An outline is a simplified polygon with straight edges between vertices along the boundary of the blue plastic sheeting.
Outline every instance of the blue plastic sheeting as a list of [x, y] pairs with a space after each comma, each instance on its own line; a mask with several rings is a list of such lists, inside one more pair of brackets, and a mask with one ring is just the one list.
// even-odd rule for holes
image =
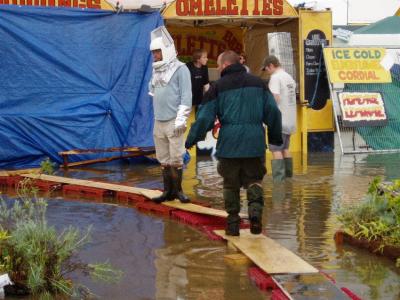
[[[0, 4], [0, 168], [16, 168], [37, 167], [46, 156], [59, 163], [63, 162], [56, 152], [72, 149], [86, 149], [131, 146], [152, 146], [153, 110], [151, 100], [148, 95], [148, 82], [150, 78], [152, 58], [149, 49], [151, 31], [163, 23], [159, 13], [144, 14], [136, 13], [124, 13], [116, 14], [109, 11], [35, 7], [22, 7]], [[88, 156], [70, 156], [69, 161], [74, 161], [88, 158]], [[92, 155], [91, 159], [111, 155], [109, 153]]]

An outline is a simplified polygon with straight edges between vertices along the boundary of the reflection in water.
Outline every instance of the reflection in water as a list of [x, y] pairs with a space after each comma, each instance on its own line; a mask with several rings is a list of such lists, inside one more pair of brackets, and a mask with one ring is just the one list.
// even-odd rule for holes
[[48, 200], [47, 217], [49, 224], [56, 227], [60, 231], [67, 226], [72, 225], [84, 232], [91, 225], [91, 242], [84, 247], [79, 253], [77, 261], [81, 260], [86, 263], [95, 263], [110, 262], [115, 268], [124, 272], [122, 279], [116, 284], [106, 284], [102, 282], [94, 282], [81, 274], [72, 274], [71, 278], [77, 283], [85, 285], [101, 299], [131, 300], [136, 299], [155, 299], [156, 269], [154, 265], [155, 255], [154, 250], [164, 246], [164, 238], [163, 234], [164, 222], [160, 219], [144, 215], [134, 210], [107, 204], [90, 203], [52, 199]]
[[[170, 219], [147, 216], [132, 209], [87, 203], [55, 201], [49, 207], [49, 215], [53, 223], [62, 225], [73, 224], [81, 227], [94, 223], [93, 243], [82, 252], [82, 258], [97, 261], [108, 260], [126, 273], [123, 280], [118, 286], [89, 284], [86, 279], [79, 278], [104, 299], [252, 299], [269, 299], [269, 294], [258, 290], [250, 281], [247, 275], [247, 266], [229, 265], [222, 257], [230, 251], [223, 242], [212, 241], [196, 230]], [[333, 234], [339, 225], [336, 220], [336, 213], [344, 204], [357, 203], [366, 192], [370, 181], [376, 176], [392, 179], [400, 177], [400, 154], [335, 156], [331, 154], [315, 154], [309, 156], [306, 172], [297, 167], [295, 177], [283, 183], [273, 185], [271, 177], [267, 175], [263, 182], [265, 194], [264, 226], [268, 235], [315, 266], [335, 278], [339, 286], [348, 287], [364, 299], [400, 299], [400, 273], [393, 262], [352, 247], [335, 248]], [[65, 175], [81, 178], [88, 178], [104, 181], [111, 181], [148, 188], [162, 188], [162, 181], [159, 166], [143, 162], [134, 164], [123, 162], [114, 162], [87, 167], [83, 170], [72, 169]], [[185, 171], [183, 186], [188, 195], [218, 208], [223, 208], [222, 191], [222, 179], [216, 172], [217, 162], [209, 158], [192, 159]], [[241, 191], [241, 197], [245, 200], [245, 192]], [[64, 175], [61, 169], [58, 174]], [[244, 210], [247, 204], [243, 201]]]
[[[263, 183], [265, 194], [265, 207], [263, 221], [268, 235], [297, 254], [316, 267], [335, 277], [339, 285], [350, 288], [364, 299], [398, 299], [400, 294], [400, 271], [394, 267], [394, 263], [385, 259], [351, 247], [346, 252], [337, 252], [333, 239], [333, 234], [339, 226], [336, 220], [337, 211], [346, 204], [358, 202], [365, 195], [369, 184], [375, 176], [382, 176], [388, 179], [400, 178], [400, 154], [341, 156], [335, 156], [331, 154], [313, 154], [308, 159], [308, 166], [306, 174], [296, 174], [294, 178], [280, 184], [273, 184], [270, 176], [266, 176]], [[221, 193], [221, 180], [217, 174], [215, 161], [202, 159], [197, 166], [197, 171], [201, 170], [200, 183], [195, 187], [194, 194], [203, 196], [204, 200], [209, 202], [215, 207], [223, 208]], [[369, 260], [376, 266], [385, 271], [376, 277], [382, 278], [377, 285], [374, 272], [375, 268], [370, 268]], [[358, 258], [357, 267], [344, 265], [344, 261], [348, 260], [349, 254]], [[204, 174], [209, 174], [210, 180], [203, 178]], [[192, 175], [187, 171], [187, 177]]]
[[210, 241], [202, 234], [189, 227], [170, 220], [166, 222], [164, 230], [165, 246], [156, 250], [157, 257], [155, 263], [157, 271], [156, 280], [156, 284], [157, 290], [156, 295], [158, 300], [179, 299], [214, 300], [266, 299], [266, 294], [258, 290], [251, 284], [247, 274], [247, 266], [241, 266], [234, 268], [224, 262], [223, 257], [228, 251], [224, 244], [218, 241]]
[[49, 222], [59, 227], [71, 224], [83, 230], [89, 225], [93, 225], [91, 243], [78, 255], [82, 260], [88, 262], [104, 262], [109, 261], [115, 268], [123, 270], [124, 275], [121, 281], [114, 286], [92, 281], [84, 277], [80, 277], [76, 280], [89, 287], [97, 295], [103, 299], [155, 299], [155, 282], [156, 270], [154, 266], [155, 255], [153, 250], [164, 245], [163, 230], [164, 225], [162, 220], [146, 216], [133, 210], [110, 205], [76, 202], [50, 201], [48, 211]]

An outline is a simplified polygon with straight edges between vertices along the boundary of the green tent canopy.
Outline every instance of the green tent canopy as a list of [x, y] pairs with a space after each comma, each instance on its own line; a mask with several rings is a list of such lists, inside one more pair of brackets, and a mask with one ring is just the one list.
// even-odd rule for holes
[[353, 32], [354, 35], [359, 34], [400, 34], [400, 17], [398, 16], [392, 16], [383, 19], [375, 23], [363, 27], [358, 29]]

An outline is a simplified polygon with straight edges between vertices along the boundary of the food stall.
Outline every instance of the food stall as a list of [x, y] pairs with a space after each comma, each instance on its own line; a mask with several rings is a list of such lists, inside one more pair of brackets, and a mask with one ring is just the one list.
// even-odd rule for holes
[[259, 76], [267, 80], [267, 74], [261, 71], [261, 65], [265, 56], [271, 54], [278, 56], [284, 68], [295, 78], [298, 88], [298, 131], [292, 138], [291, 151], [296, 153], [307, 154], [309, 141], [308, 136], [314, 134], [315, 136], [327, 134], [333, 150], [333, 134], [334, 126], [331, 101], [329, 99], [329, 88], [321, 59], [322, 53], [322, 47], [330, 44], [332, 40], [332, 15], [330, 10], [318, 11], [294, 8], [285, 0], [176, 0], [167, 5], [162, 14], [167, 27], [174, 39], [179, 57], [184, 61], [190, 61], [191, 53], [196, 49], [202, 48], [208, 51], [210, 79], [215, 81], [219, 75], [215, 68], [218, 54], [227, 49], [232, 49], [239, 53], [244, 52], [247, 56], [247, 62], [252, 74]]

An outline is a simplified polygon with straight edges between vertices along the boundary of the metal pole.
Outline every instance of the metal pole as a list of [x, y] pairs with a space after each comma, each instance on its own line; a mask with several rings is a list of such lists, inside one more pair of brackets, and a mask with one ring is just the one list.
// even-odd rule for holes
[[[332, 85], [333, 85], [330, 80], [330, 78], [328, 70], [326, 70], [328, 77], [328, 83], [330, 91], [333, 109], [335, 117], [336, 129], [337, 129], [340, 146], [342, 154], [342, 155], [344, 154], [344, 150], [341, 137], [341, 132], [337, 117], [338, 115], [336, 111], [335, 104], [335, 100], [338, 101], [337, 98], [336, 92], [334, 92]], [[322, 51], [324, 51], [324, 48], [332, 48], [330, 47], [324, 47], [324, 45], [322, 45]]]

